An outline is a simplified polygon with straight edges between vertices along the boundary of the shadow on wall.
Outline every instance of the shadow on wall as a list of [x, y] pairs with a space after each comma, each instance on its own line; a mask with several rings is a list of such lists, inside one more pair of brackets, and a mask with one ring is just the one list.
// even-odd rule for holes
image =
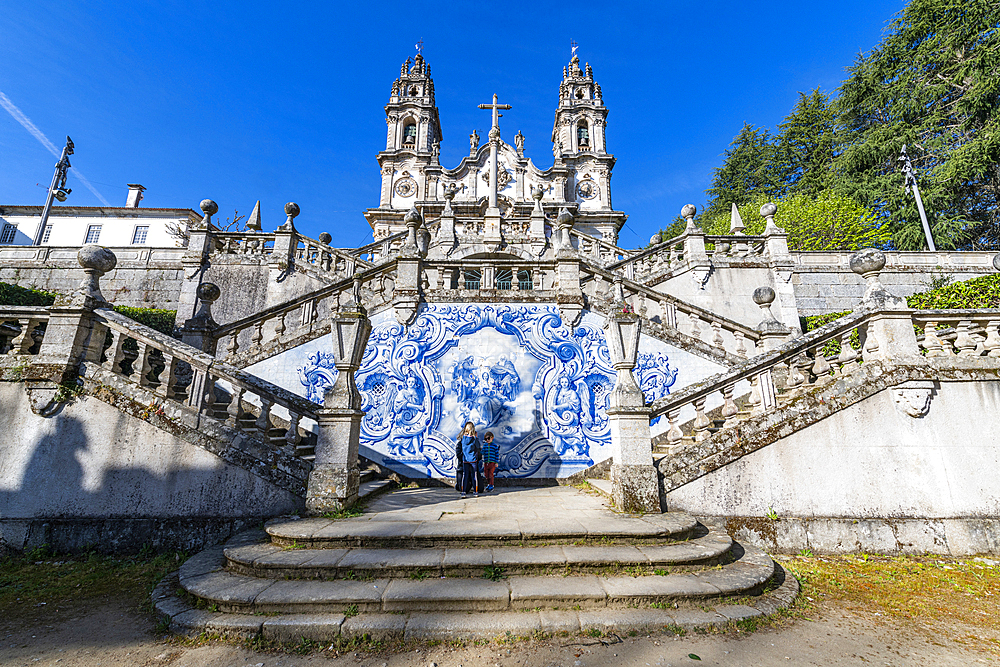
[[[268, 517], [299, 510], [300, 500], [235, 466], [219, 461], [214, 467], [185, 466], [179, 457], [161, 456], [154, 461], [144, 460], [143, 449], [168, 447], [176, 453], [192, 444], [135, 442], [142, 431], [126, 432], [128, 416], [101, 424], [101, 433], [113, 440], [93, 443], [84, 421], [63, 411], [58, 417], [45, 419], [32, 452], [30, 434], [16, 432], [25, 421], [16, 419], [12, 431], [0, 436], [0, 552], [25, 550], [45, 545], [58, 552], [94, 549], [106, 553], [133, 553], [147, 546], [157, 550], [179, 549], [190, 550], [213, 544]], [[143, 467], [160, 463], [163, 473]]]

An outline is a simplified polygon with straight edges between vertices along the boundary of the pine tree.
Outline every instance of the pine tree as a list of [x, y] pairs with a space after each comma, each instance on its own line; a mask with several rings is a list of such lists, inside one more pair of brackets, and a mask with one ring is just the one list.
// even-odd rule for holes
[[1000, 98], [1000, 4], [995, 0], [912, 0], [890, 25], [881, 43], [868, 54], [860, 54], [841, 88], [836, 107], [850, 143], [834, 161], [848, 193], [859, 203], [874, 208], [890, 220], [894, 246], [905, 250], [926, 247], [914, 198], [904, 191], [897, 161], [902, 145], [907, 144], [938, 248], [1000, 248]]
[[728, 212], [732, 203], [740, 203], [760, 197], [778, 197], [783, 191], [778, 172], [774, 167], [776, 147], [768, 130], [745, 124], [733, 141], [730, 148], [725, 151], [723, 164], [715, 170], [712, 185], [706, 192], [711, 197], [703, 215], [711, 217]]
[[799, 194], [814, 197], [832, 185], [832, 166], [837, 147], [837, 128], [836, 115], [829, 102], [829, 98], [817, 88], [809, 94], [799, 92], [799, 100], [792, 111], [779, 126], [773, 167], [776, 171], [776, 175], [789, 194]]

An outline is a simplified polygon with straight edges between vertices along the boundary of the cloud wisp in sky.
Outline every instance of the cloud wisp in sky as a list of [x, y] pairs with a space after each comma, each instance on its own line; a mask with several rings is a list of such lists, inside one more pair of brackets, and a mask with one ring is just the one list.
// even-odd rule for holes
[[[39, 129], [4, 93], [0, 90], [0, 105], [51, 153], [57, 158], [61, 156], [61, 152]], [[73, 167], [73, 174], [106, 206], [112, 206], [96, 189], [77, 168]]]

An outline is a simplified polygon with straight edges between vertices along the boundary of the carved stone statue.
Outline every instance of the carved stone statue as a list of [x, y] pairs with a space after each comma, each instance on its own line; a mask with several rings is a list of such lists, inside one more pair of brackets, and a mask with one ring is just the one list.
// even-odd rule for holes
[[440, 155], [440, 142], [435, 140], [432, 144], [432, 155], [433, 159], [437, 160]]
[[479, 146], [480, 138], [476, 130], [474, 130], [470, 136], [470, 148], [473, 153], [477, 150]]
[[515, 146], [519, 155], [523, 155], [524, 147], [524, 138], [523, 134], [519, 130], [514, 138]]

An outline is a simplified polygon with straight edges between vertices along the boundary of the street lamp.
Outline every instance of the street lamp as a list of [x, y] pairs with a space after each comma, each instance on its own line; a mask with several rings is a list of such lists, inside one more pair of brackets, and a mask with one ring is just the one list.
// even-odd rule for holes
[[64, 202], [72, 190], [66, 187], [67, 171], [70, 166], [69, 156], [74, 153], [74, 144], [68, 135], [60, 160], [56, 165], [52, 181], [48, 190], [46, 202], [41, 216], [41, 220], [33, 244], [37, 246], [41, 244], [44, 232], [54, 199]]
[[924, 234], [930, 251], [936, 251], [936, 247], [932, 238], [922, 200], [914, 173], [913, 172], [911, 162], [906, 152], [906, 145], [903, 145], [901, 153], [898, 159], [904, 178], [904, 189], [913, 192], [921, 220]]

